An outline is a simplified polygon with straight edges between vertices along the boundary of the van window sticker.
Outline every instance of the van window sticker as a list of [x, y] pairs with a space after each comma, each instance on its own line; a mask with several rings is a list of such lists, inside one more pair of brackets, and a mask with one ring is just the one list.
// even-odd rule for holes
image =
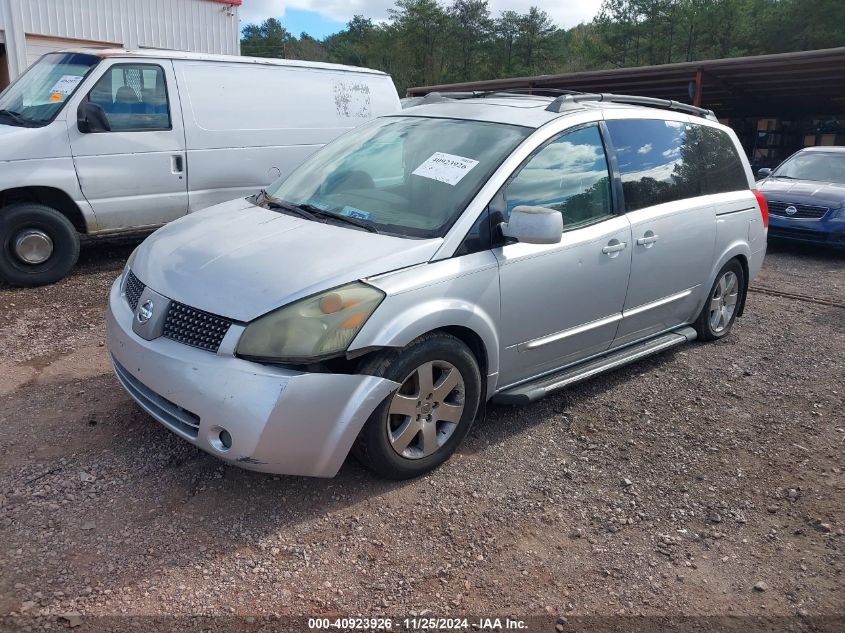
[[479, 162], [477, 160], [441, 152], [436, 152], [414, 170], [411, 174], [445, 183], [455, 187]]
[[65, 96], [71, 94], [78, 84], [83, 80], [84, 76], [72, 75], [62, 75], [50, 90], [49, 93], [58, 94]]

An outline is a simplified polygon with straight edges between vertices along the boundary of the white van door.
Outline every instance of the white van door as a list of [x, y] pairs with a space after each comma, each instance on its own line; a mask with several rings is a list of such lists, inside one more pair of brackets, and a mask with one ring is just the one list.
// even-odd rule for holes
[[[68, 129], [73, 158], [82, 192], [91, 205], [96, 216], [99, 232], [160, 225], [186, 214], [188, 206], [185, 142], [181, 110], [171, 61], [123, 58], [105, 61], [86, 91], [82, 92], [68, 110]], [[101, 107], [110, 126], [110, 131], [82, 132], [76, 118], [77, 109], [87, 101]]]

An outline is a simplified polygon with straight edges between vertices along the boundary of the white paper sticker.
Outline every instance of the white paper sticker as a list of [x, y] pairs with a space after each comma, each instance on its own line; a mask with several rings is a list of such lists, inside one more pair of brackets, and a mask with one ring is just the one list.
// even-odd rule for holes
[[479, 161], [455, 155], [440, 152], [436, 152], [418, 167], [412, 174], [445, 183], [454, 186], [464, 178], [468, 172], [476, 166]]
[[63, 75], [50, 90], [51, 93], [58, 93], [64, 96], [66, 96], [73, 92], [77, 85], [82, 81], [83, 77], [74, 75]]

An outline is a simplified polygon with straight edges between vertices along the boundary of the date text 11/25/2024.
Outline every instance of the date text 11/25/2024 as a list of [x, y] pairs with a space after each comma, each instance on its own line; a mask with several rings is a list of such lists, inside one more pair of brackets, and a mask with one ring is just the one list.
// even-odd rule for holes
[[345, 617], [347, 618], [308, 618], [308, 629], [313, 630], [391, 630], [395, 627], [399, 630], [415, 631], [420, 630], [479, 630], [483, 631], [520, 630], [527, 630], [527, 623], [523, 620], [506, 618], [451, 618], [429, 617], [387, 618]]

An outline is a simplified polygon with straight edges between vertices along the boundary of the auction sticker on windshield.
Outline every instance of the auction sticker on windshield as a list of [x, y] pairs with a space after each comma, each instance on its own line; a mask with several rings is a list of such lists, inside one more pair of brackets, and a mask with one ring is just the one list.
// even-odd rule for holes
[[477, 165], [479, 161], [455, 155], [440, 152], [436, 152], [411, 173], [412, 174], [445, 183], [453, 186], [460, 182], [466, 175], [471, 170]]
[[83, 77], [74, 75], [63, 75], [55, 84], [50, 91], [52, 93], [57, 93], [66, 96], [72, 93], [78, 84], [82, 81]]

